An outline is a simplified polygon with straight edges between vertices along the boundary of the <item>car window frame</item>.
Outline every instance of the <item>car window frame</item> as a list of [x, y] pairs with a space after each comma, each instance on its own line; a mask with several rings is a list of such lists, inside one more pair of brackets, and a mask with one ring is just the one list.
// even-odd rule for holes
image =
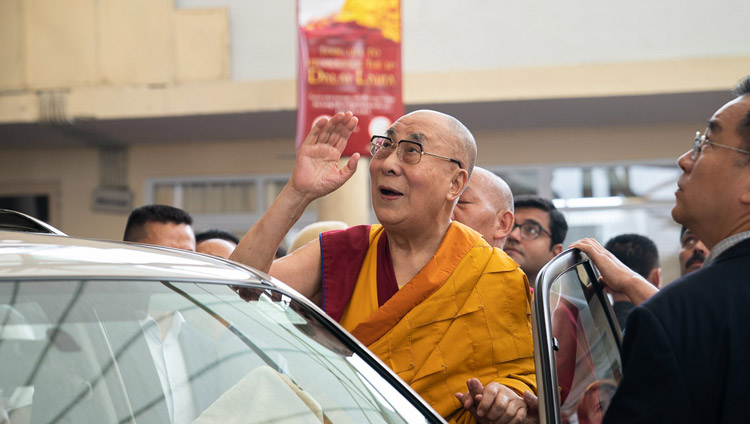
[[610, 331], [614, 335], [616, 347], [621, 359], [622, 355], [622, 334], [611, 305], [605, 292], [603, 284], [599, 280], [600, 273], [587, 255], [578, 249], [572, 248], [562, 252], [545, 265], [538, 274], [531, 308], [533, 337], [535, 349], [535, 360], [539, 414], [539, 419], [541, 424], [561, 423], [561, 405], [558, 387], [557, 368], [555, 355], [558, 345], [552, 334], [552, 320], [550, 304], [550, 294], [552, 286], [560, 276], [580, 265], [585, 271], [595, 291], [595, 296], [605, 313]]

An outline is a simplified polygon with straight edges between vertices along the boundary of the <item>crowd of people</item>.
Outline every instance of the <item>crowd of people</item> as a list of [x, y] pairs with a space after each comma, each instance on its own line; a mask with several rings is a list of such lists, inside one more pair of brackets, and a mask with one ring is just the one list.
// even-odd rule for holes
[[[147, 205], [132, 211], [123, 240], [197, 251], [236, 260], [280, 279], [314, 302], [371, 350], [450, 422], [535, 422], [536, 388], [530, 309], [536, 279], [544, 265], [561, 252], [568, 228], [565, 218], [549, 199], [533, 195], [513, 196], [507, 183], [490, 171], [475, 166], [478, 151], [472, 132], [452, 116], [424, 109], [399, 118], [383, 136], [372, 137], [370, 171], [372, 202], [379, 224], [348, 227], [340, 223], [312, 228], [287, 256], [277, 254], [281, 242], [311, 202], [337, 189], [355, 173], [359, 157], [356, 153], [340, 168], [339, 160], [358, 119], [349, 112], [318, 120], [299, 148], [290, 180], [264, 215], [240, 239], [218, 229], [194, 235], [190, 214], [167, 205]], [[589, 237], [570, 244], [586, 253], [599, 269], [624, 336], [622, 376], [603, 422], [742, 422], [744, 385], [750, 374], [744, 356], [749, 347], [750, 289], [746, 277], [750, 263], [750, 80], [747, 75], [735, 89], [736, 98], [720, 108], [710, 119], [705, 133], [696, 135], [691, 149], [678, 158], [681, 174], [672, 215], [680, 225], [680, 279], [663, 286], [657, 245], [644, 234], [621, 234], [602, 244]]]

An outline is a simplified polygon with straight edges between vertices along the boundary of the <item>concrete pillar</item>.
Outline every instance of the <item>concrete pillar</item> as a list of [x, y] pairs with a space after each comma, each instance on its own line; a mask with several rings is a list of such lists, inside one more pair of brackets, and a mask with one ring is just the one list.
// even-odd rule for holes
[[[361, 157], [355, 174], [341, 187], [332, 193], [318, 200], [320, 202], [318, 206], [318, 219], [321, 221], [333, 220], [342, 221], [351, 226], [370, 223], [370, 204], [371, 200], [369, 170], [370, 157]], [[340, 160], [340, 167], [344, 166], [350, 158], [346, 157]]]

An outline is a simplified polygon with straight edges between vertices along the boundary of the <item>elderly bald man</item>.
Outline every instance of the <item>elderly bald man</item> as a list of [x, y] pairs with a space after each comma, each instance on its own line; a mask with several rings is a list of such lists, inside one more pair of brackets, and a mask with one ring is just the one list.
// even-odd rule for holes
[[476, 144], [470, 131], [457, 119], [439, 112], [422, 110], [400, 117], [383, 136], [372, 136], [370, 171], [373, 208], [380, 224], [329, 232], [285, 257], [273, 261], [274, 250], [310, 202], [337, 189], [354, 174], [360, 156], [355, 153], [341, 170], [338, 161], [358, 120], [349, 112], [318, 121], [300, 146], [290, 180], [264, 216], [249, 230], [230, 258], [265, 271], [287, 283], [321, 307], [385, 362], [441, 415], [454, 422], [471, 422], [476, 419], [519, 422], [528, 412], [520, 395], [535, 388], [528, 282], [516, 263], [501, 251], [492, 248], [479, 233], [451, 219], [453, 209], [468, 182], [476, 157]]
[[512, 230], [514, 221], [513, 198], [511, 190], [507, 183], [500, 177], [486, 169], [475, 166], [467, 188], [461, 196], [453, 212], [453, 219], [466, 225], [479, 232], [490, 245], [503, 249], [508, 235]]

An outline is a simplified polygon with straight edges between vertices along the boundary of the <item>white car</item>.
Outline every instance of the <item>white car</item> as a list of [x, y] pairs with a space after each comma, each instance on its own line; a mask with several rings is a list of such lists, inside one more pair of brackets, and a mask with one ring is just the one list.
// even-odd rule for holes
[[[441, 423], [443, 419], [379, 360], [310, 301], [274, 278], [236, 263], [211, 256], [152, 246], [68, 237], [48, 225], [18, 213], [0, 210], [0, 423], [422, 423]], [[578, 252], [570, 251], [544, 269], [537, 286], [533, 317], [541, 421], [545, 423], [598, 422], [584, 419], [580, 405], [587, 401], [603, 412], [611, 394], [607, 388], [619, 381], [619, 329], [594, 277], [594, 269]], [[576, 324], [576, 341], [555, 333], [558, 323]], [[572, 371], [564, 366], [560, 384], [557, 371], [563, 352], [572, 358]], [[590, 396], [595, 385], [597, 402]]]
[[[0, 221], [22, 231], [45, 231], [51, 234], [0, 231], [0, 423], [162, 423], [179, 422], [212, 423], [438, 423], [444, 421], [417, 395], [374, 356], [312, 303], [272, 277], [220, 258], [166, 248], [66, 237], [39, 223], [19, 221], [19, 215], [6, 212]], [[242, 287], [244, 299], [235, 292]]]

